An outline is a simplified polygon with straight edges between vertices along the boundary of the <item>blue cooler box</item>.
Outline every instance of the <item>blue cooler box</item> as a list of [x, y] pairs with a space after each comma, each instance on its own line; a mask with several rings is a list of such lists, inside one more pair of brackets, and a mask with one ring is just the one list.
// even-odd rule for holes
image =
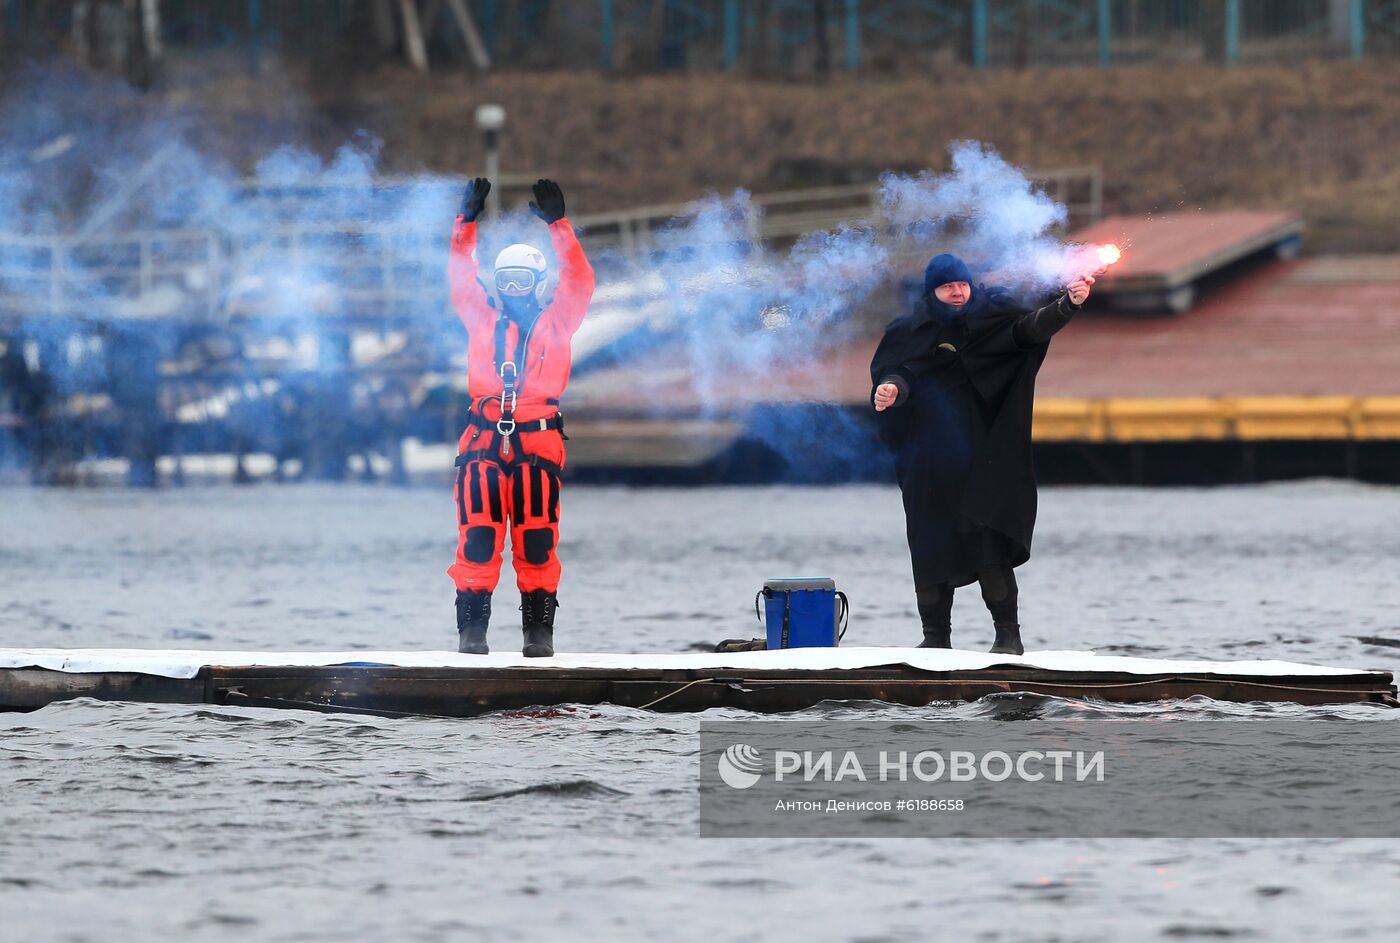
[[836, 647], [844, 633], [844, 625], [848, 616], [848, 603], [845, 595], [836, 590], [834, 580], [829, 578], [790, 578], [767, 580], [755, 601], [756, 614], [761, 598], [763, 607], [762, 621], [766, 624], [767, 646], [768, 650], [806, 647]]

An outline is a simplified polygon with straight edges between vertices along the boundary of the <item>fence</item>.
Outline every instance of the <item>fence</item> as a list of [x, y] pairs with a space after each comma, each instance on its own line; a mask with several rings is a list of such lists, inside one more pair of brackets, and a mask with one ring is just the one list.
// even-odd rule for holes
[[[92, 238], [0, 235], [0, 316], [46, 315], [74, 319], [105, 318], [215, 321], [225, 318], [329, 318], [389, 324], [435, 316], [445, 302], [443, 231], [328, 221], [320, 223], [291, 225], [238, 237], [198, 230], [161, 230]], [[779, 241], [845, 224], [883, 226], [878, 183], [757, 195], [751, 200], [750, 238]], [[677, 204], [574, 217], [590, 254], [605, 256], [611, 251], [635, 261], [656, 250], [655, 233], [693, 211], [690, 205]], [[1068, 168], [1031, 175], [1050, 197], [1066, 205], [1073, 225], [1095, 222], [1102, 214], [1102, 180], [1097, 168]], [[325, 184], [305, 190], [311, 198], [327, 189]], [[282, 199], [299, 200], [300, 188]]]
[[[851, 70], [883, 70], [967, 63], [980, 68], [1055, 63], [1108, 64], [1149, 61], [1291, 61], [1301, 57], [1353, 57], [1400, 52], [1400, 0], [399, 0], [186, 0], [162, 4], [158, 48], [175, 52], [221, 46], [246, 48], [255, 63], [266, 47], [294, 56], [378, 48], [385, 54], [404, 52], [419, 66], [474, 63], [501, 69], [572, 68], [637, 71], [737, 69], [782, 74]], [[39, 0], [2, 0], [4, 36], [11, 45], [49, 48], [73, 36], [73, 6]]]
[[[749, 231], [754, 238], [779, 241], [810, 233], [853, 224], [883, 227], [879, 184], [867, 183], [755, 195], [750, 203], [754, 211]], [[574, 218], [590, 245], [615, 246], [631, 257], [655, 249], [655, 234], [675, 220], [684, 218], [691, 207], [679, 204], [581, 216]], [[1086, 225], [1103, 217], [1103, 189], [1101, 172], [1093, 166], [1032, 173], [1033, 180], [1054, 200], [1066, 206], [1072, 226]]]

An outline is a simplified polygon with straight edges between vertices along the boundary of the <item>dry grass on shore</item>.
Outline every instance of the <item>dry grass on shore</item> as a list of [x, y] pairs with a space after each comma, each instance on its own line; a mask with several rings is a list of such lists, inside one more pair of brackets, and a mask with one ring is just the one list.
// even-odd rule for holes
[[198, 117], [212, 143], [245, 160], [290, 139], [324, 150], [363, 130], [383, 140], [386, 170], [404, 172], [426, 169], [466, 174], [480, 170], [482, 145], [471, 114], [479, 102], [500, 101], [510, 112], [503, 142], [508, 171], [559, 177], [582, 212], [691, 199], [707, 191], [745, 187], [755, 191], [864, 178], [882, 169], [942, 168], [948, 141], [970, 137], [992, 144], [1017, 165], [1042, 168], [1095, 164], [1104, 170], [1109, 211], [1153, 212], [1230, 207], [1298, 208], [1306, 212], [1312, 251], [1400, 251], [1400, 58], [1361, 62], [1307, 62], [1294, 66], [1217, 67], [1197, 65], [936, 72], [917, 77], [869, 78], [838, 76], [826, 81], [787, 82], [721, 74], [610, 77], [594, 73], [445, 74], [426, 78], [394, 68], [354, 78], [309, 71], [289, 75], [279, 70], [257, 80], [243, 74], [241, 61], [221, 73], [204, 61], [172, 76], [161, 98]]

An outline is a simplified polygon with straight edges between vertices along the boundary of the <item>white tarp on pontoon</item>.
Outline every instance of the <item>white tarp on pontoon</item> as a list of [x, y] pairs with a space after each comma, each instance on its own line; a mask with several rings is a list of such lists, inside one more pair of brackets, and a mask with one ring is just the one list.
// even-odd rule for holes
[[342, 652], [275, 652], [114, 649], [0, 649], [0, 669], [33, 667], [74, 673], [131, 672], [174, 678], [192, 678], [205, 666], [249, 667], [260, 666], [334, 666], [350, 664], [434, 668], [590, 668], [615, 670], [702, 669], [794, 669], [817, 670], [854, 669], [903, 664], [926, 671], [965, 671], [1006, 664], [1067, 672], [1116, 672], [1147, 675], [1176, 674], [1209, 674], [1243, 676], [1335, 676], [1366, 673], [1363, 669], [1341, 668], [1277, 661], [1194, 661], [1095, 655], [1092, 651], [1035, 651], [1019, 657], [971, 651], [903, 648], [810, 648], [725, 654], [705, 653], [646, 654], [618, 653], [561, 653], [550, 659], [526, 658], [515, 652], [467, 655], [437, 651], [403, 652], [350, 651]]

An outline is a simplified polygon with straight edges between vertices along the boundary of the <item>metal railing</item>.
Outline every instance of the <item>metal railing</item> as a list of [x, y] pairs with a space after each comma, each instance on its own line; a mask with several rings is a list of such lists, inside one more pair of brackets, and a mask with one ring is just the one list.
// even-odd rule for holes
[[[436, 318], [448, 298], [444, 275], [445, 234], [440, 226], [431, 229], [328, 222], [296, 225], [238, 235], [191, 229], [129, 232], [116, 237], [22, 236], [0, 234], [0, 317], [48, 316], [81, 320], [92, 318], [218, 320], [246, 317], [335, 318], [388, 322]], [[781, 241], [846, 225], [884, 226], [879, 188], [875, 183], [755, 195], [748, 204], [740, 227], [749, 241]], [[605, 256], [610, 250], [636, 262], [659, 249], [658, 234], [697, 213], [695, 203], [653, 206], [573, 218], [591, 255]], [[1067, 206], [1074, 224], [1096, 221], [1102, 214], [1103, 186], [1097, 168], [1071, 168], [1033, 175], [1047, 194]]]
[[[875, 182], [754, 195], [750, 200], [747, 224], [750, 239], [778, 241], [847, 225], [866, 225], [881, 229], [885, 224], [879, 184]], [[618, 212], [572, 217], [589, 246], [614, 247], [633, 258], [658, 249], [656, 235], [671, 225], [695, 216], [696, 203], [642, 207]], [[1097, 222], [1103, 215], [1103, 181], [1099, 167], [1074, 167], [1031, 173], [1032, 180], [1052, 199], [1067, 206], [1071, 227]]]
[[251, 241], [209, 231], [175, 230], [128, 233], [116, 238], [26, 237], [0, 235], [0, 315], [21, 316], [39, 314], [76, 319], [97, 316], [137, 320], [175, 316], [199, 321], [294, 312], [299, 315], [351, 316], [384, 312], [390, 319], [404, 316], [406, 311], [445, 298], [442, 270], [443, 234], [342, 224], [285, 227]]

